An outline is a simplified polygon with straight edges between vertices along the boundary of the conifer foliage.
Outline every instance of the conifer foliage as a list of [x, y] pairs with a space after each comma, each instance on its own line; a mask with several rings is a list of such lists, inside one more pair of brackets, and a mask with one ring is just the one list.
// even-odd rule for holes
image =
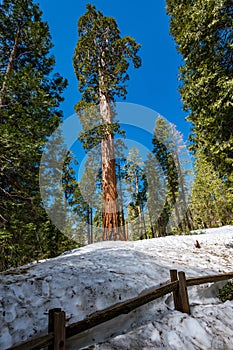
[[233, 172], [233, 81], [232, 73], [233, 65], [233, 1], [225, 0], [208, 1], [198, 0], [167, 0], [167, 11], [170, 18], [170, 31], [176, 41], [178, 50], [183, 57], [183, 65], [180, 69], [180, 79], [182, 83], [180, 90], [185, 110], [189, 113], [187, 118], [192, 124], [192, 131], [190, 139], [192, 143], [191, 147], [196, 158], [195, 167], [197, 177], [192, 190], [192, 201], [191, 205], [195, 227], [205, 227], [228, 223], [232, 220]]
[[233, 1], [225, 0], [206, 1], [200, 0], [167, 0], [167, 11], [170, 18], [170, 30], [177, 44], [178, 50], [183, 57], [184, 64], [180, 69], [180, 77], [182, 84], [180, 91], [184, 104], [185, 110], [189, 112], [188, 119], [193, 124], [193, 131], [191, 139], [195, 150], [202, 148], [206, 158], [211, 162], [222, 178], [232, 186], [233, 178], [233, 135], [232, 131], [233, 119], [233, 80], [232, 76], [233, 62]]
[[194, 227], [199, 229], [203, 228], [214, 227], [230, 224], [233, 218], [231, 207], [232, 207], [231, 199], [231, 195], [227, 188], [225, 181], [223, 181], [213, 166], [206, 158], [200, 150], [196, 153], [195, 172], [195, 180], [192, 187], [190, 205]]
[[[62, 115], [58, 107], [62, 99], [61, 94], [66, 85], [66, 81], [58, 74], [52, 74], [54, 63], [54, 57], [49, 54], [52, 44], [47, 23], [41, 20], [42, 14], [38, 6], [31, 0], [3, 0], [0, 6], [0, 137], [1, 152], [0, 157], [0, 239], [2, 260], [1, 265], [2, 269], [24, 263], [36, 258], [54, 255], [59, 253], [58, 243], [63, 240], [62, 236], [58, 237], [58, 233], [49, 220], [41, 204], [38, 176], [40, 159], [43, 147], [48, 137], [55, 129], [61, 120]], [[56, 242], [54, 250], [51, 252], [52, 241], [49, 249], [48, 236]]]
[[175, 229], [179, 231], [182, 229], [182, 223], [187, 212], [188, 190], [188, 179], [190, 172], [189, 166], [191, 163], [187, 156], [185, 144], [184, 144], [182, 135], [177, 131], [175, 125], [167, 122], [163, 117], [159, 116], [158, 117], [155, 124], [154, 135], [152, 142], [153, 146], [152, 152], [161, 167], [165, 181], [166, 186], [161, 184], [156, 185], [160, 193], [160, 196], [157, 195], [157, 208], [161, 206], [160, 202], [163, 198], [164, 204], [162, 209], [160, 212], [155, 229], [157, 225], [158, 236], [166, 235], [169, 229]]

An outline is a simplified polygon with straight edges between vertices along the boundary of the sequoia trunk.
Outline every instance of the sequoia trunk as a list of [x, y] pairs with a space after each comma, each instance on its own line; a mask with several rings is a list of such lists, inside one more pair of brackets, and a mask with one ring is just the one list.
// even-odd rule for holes
[[[103, 240], [124, 240], [120, 227], [120, 218], [118, 204], [118, 200], [116, 178], [115, 151], [114, 153], [114, 137], [112, 133], [108, 131], [106, 126], [106, 132], [103, 138], [101, 143], [102, 163], [102, 203], [103, 206], [102, 211], [102, 236]], [[102, 120], [105, 125], [112, 123], [112, 119], [110, 103], [107, 99], [105, 95], [100, 91], [100, 113]]]

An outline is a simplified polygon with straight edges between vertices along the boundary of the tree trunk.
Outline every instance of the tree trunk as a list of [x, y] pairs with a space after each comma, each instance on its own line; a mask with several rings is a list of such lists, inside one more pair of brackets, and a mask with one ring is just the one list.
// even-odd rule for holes
[[92, 208], [88, 203], [87, 208], [87, 221], [88, 233], [87, 231], [88, 244], [92, 244], [93, 242], [93, 210]]
[[139, 238], [142, 240], [144, 238], [143, 227], [142, 214], [141, 207], [139, 204], [137, 207], [138, 212], [138, 216], [139, 228], [138, 227]]
[[145, 239], [148, 239], [147, 231], [146, 229], [146, 225], [144, 211], [144, 205], [142, 205], [141, 213], [143, 226], [144, 236]]
[[123, 204], [123, 193], [122, 189], [121, 174], [121, 168], [119, 163], [118, 166], [118, 173], [119, 189], [118, 198], [118, 202], [120, 217], [120, 223], [123, 236], [125, 240], [128, 240], [126, 236], [125, 221], [124, 211]]
[[87, 229], [88, 227], [87, 236], [88, 244], [91, 244], [91, 230], [90, 215], [90, 207], [88, 203], [87, 208]]
[[[107, 132], [101, 143], [102, 163], [102, 202], [103, 206], [102, 221], [102, 236], [103, 240], [124, 240], [123, 234], [121, 233], [120, 226], [120, 218], [118, 204], [118, 199], [116, 181], [116, 168], [115, 161], [114, 142], [114, 138], [113, 134]], [[105, 95], [100, 89], [100, 113], [102, 120], [102, 122], [108, 124], [112, 123], [112, 119], [110, 103], [107, 99]]]
[[91, 244], [94, 243], [93, 230], [93, 210], [91, 206], [90, 209], [90, 240]]
[[157, 237], [156, 232], [155, 223], [153, 219], [153, 215], [152, 217], [151, 212], [152, 211], [148, 210], [149, 220], [151, 232], [152, 234], [152, 238], [156, 238]]
[[[5, 92], [7, 80], [9, 74], [14, 67], [14, 60], [16, 56], [17, 51], [18, 43], [20, 32], [20, 28], [18, 27], [15, 38], [14, 44], [12, 49], [10, 55], [7, 67], [3, 78], [3, 82], [0, 91], [0, 108], [1, 110], [4, 106], [4, 99], [3, 97]], [[3, 122], [2, 116], [0, 113], [0, 124], [4, 123]]]
[[[138, 206], [137, 204], [138, 215], [138, 219], [139, 225], [138, 230], [139, 238], [141, 241], [144, 237], [144, 233], [145, 233], [143, 229], [143, 223], [142, 210], [140, 200]], [[136, 174], [135, 179], [136, 181], [135, 186], [136, 184], [135, 189], [136, 196], [138, 199], [139, 191], [139, 179], [138, 172], [136, 169]]]
[[128, 222], [126, 219], [125, 224], [125, 238], [128, 242], [129, 238], [129, 233]]
[[162, 237], [167, 235], [166, 230], [169, 221], [170, 213], [170, 206], [167, 200], [167, 198], [161, 213], [160, 213], [157, 223], [158, 221], [158, 237]]

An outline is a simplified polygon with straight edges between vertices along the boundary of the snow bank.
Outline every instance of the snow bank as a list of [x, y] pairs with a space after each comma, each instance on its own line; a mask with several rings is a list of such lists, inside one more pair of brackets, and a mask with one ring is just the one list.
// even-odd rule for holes
[[[134, 297], [169, 280], [169, 269], [175, 269], [185, 271], [188, 277], [233, 271], [232, 260], [233, 244], [233, 226], [227, 226], [222, 228], [206, 230], [205, 234], [185, 236], [169, 236], [162, 238], [133, 242], [105, 242], [93, 244], [64, 254], [56, 258], [10, 270], [1, 274], [0, 301], [0, 310], [1, 314], [0, 325], [2, 332], [0, 339], [0, 349], [4, 349], [41, 333], [47, 333], [47, 314], [49, 309], [59, 307], [66, 311], [70, 323], [80, 320], [92, 313], [124, 300]], [[172, 296], [167, 296], [135, 310], [128, 315], [124, 315], [68, 341], [68, 349], [79, 349], [97, 341], [96, 349], [131, 349], [135, 350], [160, 349], [233, 349], [231, 323], [233, 316], [233, 302], [220, 303], [216, 296], [224, 282], [213, 284], [189, 288], [189, 294], [192, 315], [188, 316], [173, 310]], [[197, 249], [194, 245], [197, 238], [202, 248]]]

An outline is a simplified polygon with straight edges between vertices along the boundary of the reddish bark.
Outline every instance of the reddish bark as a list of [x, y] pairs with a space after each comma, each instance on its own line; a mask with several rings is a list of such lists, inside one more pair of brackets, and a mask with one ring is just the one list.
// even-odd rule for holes
[[[115, 154], [114, 147], [114, 136], [110, 133], [106, 132], [106, 134], [101, 144], [102, 162], [102, 201], [103, 205], [102, 214], [102, 236], [103, 240], [125, 240], [122, 230], [120, 226], [120, 219], [118, 203], [117, 185], [116, 176]], [[112, 123], [112, 119], [110, 103], [107, 99], [105, 95], [100, 90], [100, 114], [102, 118], [103, 123]]]

